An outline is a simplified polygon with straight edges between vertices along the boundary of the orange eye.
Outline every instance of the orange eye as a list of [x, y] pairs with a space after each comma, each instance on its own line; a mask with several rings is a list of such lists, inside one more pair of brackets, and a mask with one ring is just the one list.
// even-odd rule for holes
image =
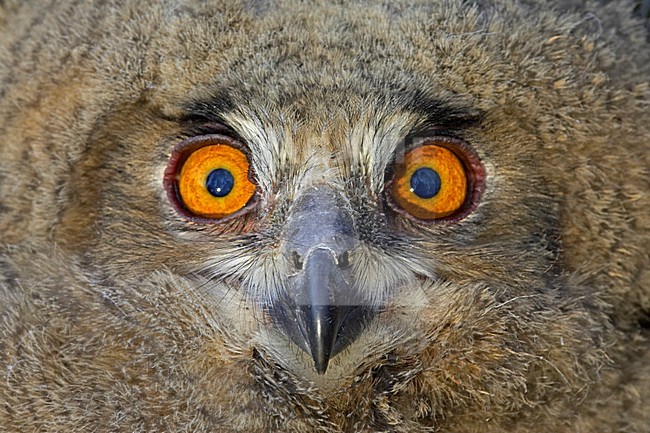
[[173, 156], [165, 176], [166, 185], [171, 183], [171, 193], [168, 185], [168, 193], [178, 207], [180, 212], [199, 219], [221, 219], [231, 215], [244, 208], [250, 201], [254, 194], [256, 187], [248, 178], [249, 168], [249, 162], [247, 157], [240, 149], [222, 142], [227, 140], [220, 142], [208, 141], [207, 146], [200, 142], [190, 142], [190, 149], [181, 149], [178, 154]]
[[405, 155], [404, 162], [396, 166], [396, 172], [389, 186], [391, 196], [399, 206], [414, 217], [425, 220], [430, 220], [442, 218], [452, 215], [461, 209], [466, 202], [469, 192], [468, 174], [463, 163], [456, 154], [446, 147], [434, 144], [430, 144], [413, 149]]

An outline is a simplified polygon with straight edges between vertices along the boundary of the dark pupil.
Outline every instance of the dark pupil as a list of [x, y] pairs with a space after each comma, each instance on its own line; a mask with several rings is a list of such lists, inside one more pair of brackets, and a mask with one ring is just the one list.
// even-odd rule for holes
[[209, 174], [206, 181], [206, 186], [209, 193], [216, 197], [223, 197], [229, 194], [233, 187], [234, 183], [234, 179], [232, 175], [228, 170], [219, 168], [212, 171]]
[[424, 167], [426, 168], [420, 168], [415, 171], [411, 177], [410, 181], [411, 191], [415, 193], [419, 198], [428, 199], [434, 197], [439, 191], [441, 187], [441, 181], [437, 172], [432, 169]]

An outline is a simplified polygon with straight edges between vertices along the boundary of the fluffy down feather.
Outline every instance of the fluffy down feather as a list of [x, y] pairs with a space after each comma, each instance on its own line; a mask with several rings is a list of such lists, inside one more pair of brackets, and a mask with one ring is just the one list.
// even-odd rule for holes
[[[0, 1], [0, 432], [519, 432], [646, 432], [650, 430], [650, 279], [649, 238], [650, 48], [647, 29], [628, 2], [435, 1], [352, 2], [298, 1], [9, 1]], [[349, 347], [332, 359], [326, 374], [316, 374], [310, 357], [277, 329], [266, 313], [285, 289], [291, 261], [282, 252], [284, 225], [297, 198], [308, 188], [325, 184], [339, 192], [353, 218], [361, 243], [351, 256], [352, 271], [366, 302], [380, 311]], [[412, 131], [432, 131], [465, 140], [485, 167], [485, 187], [476, 209], [460, 221], [426, 225], [394, 213], [383, 201], [386, 178]], [[226, 124], [248, 147], [259, 193], [258, 207], [243, 217], [216, 226], [189, 222], [175, 213], [161, 182], [172, 149], [181, 140], [208, 132], [215, 123]]]

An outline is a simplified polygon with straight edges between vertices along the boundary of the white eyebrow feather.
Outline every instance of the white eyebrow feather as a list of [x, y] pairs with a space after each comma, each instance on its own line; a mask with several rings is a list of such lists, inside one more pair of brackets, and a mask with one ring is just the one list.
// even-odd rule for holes
[[249, 147], [253, 157], [251, 163], [257, 175], [257, 180], [261, 188], [265, 191], [271, 191], [278, 179], [276, 178], [282, 171], [282, 164], [286, 159], [285, 151], [291, 147], [290, 138], [269, 124], [265, 124], [256, 114], [248, 110], [239, 110], [225, 115], [224, 120], [240, 134]]
[[355, 122], [350, 131], [347, 144], [347, 154], [353, 159], [352, 163], [369, 170], [364, 173], [368, 178], [372, 192], [379, 193], [383, 187], [385, 171], [390, 163], [395, 160], [395, 156], [404, 146], [404, 139], [417, 120], [417, 116], [411, 113], [403, 112], [386, 113], [375, 112], [366, 114], [367, 118], [365, 121]]

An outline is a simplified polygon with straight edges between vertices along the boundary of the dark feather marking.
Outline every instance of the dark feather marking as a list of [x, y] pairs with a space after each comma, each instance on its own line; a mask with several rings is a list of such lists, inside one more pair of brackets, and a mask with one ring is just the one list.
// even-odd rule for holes
[[467, 129], [479, 126], [485, 114], [479, 110], [473, 108], [454, 105], [440, 99], [432, 98], [421, 92], [417, 92], [413, 97], [412, 101], [408, 108], [422, 115], [423, 120], [414, 127], [409, 133], [407, 137], [407, 144], [415, 138], [432, 135], [433, 130], [436, 134], [453, 133], [459, 133]]
[[188, 121], [204, 120], [227, 125], [224, 119], [224, 115], [235, 110], [237, 106], [234, 100], [227, 91], [222, 89], [214, 91], [208, 99], [190, 102], [184, 106], [187, 115], [181, 120]]

